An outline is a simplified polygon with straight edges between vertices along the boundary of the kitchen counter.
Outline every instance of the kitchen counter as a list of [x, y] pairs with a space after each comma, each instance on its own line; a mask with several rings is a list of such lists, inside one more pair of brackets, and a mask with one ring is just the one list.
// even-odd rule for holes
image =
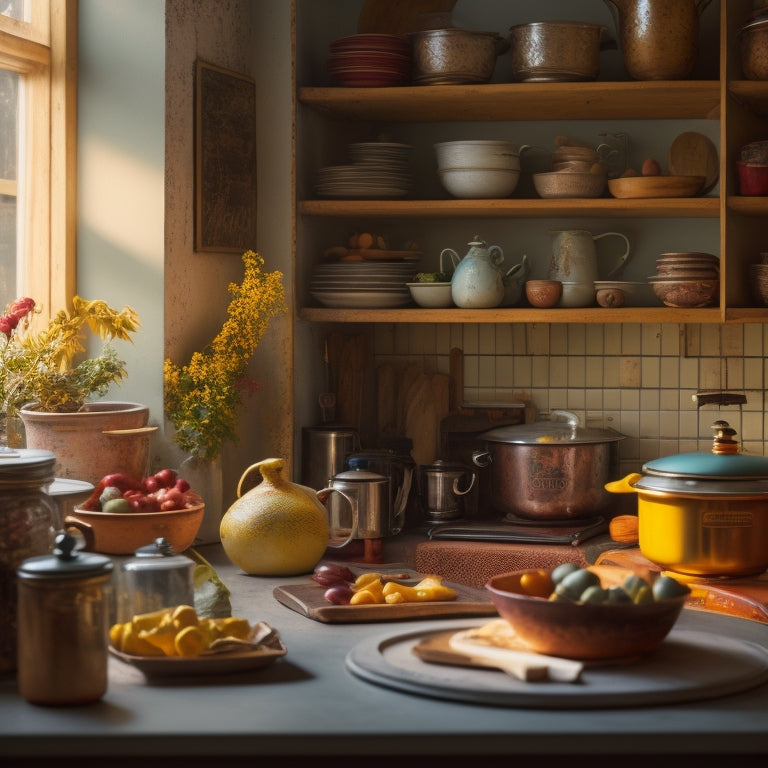
[[[462, 703], [400, 692], [355, 677], [344, 664], [348, 652], [366, 639], [451, 625], [450, 619], [362, 624], [326, 624], [308, 619], [274, 600], [274, 586], [306, 582], [308, 577], [272, 578], [247, 576], [229, 563], [218, 545], [206, 545], [197, 550], [213, 564], [231, 591], [232, 614], [268, 623], [279, 631], [288, 653], [267, 667], [227, 677], [149, 684], [139, 671], [110, 658], [110, 687], [101, 702], [79, 707], [51, 708], [31, 706], [18, 695], [14, 679], [0, 680], [0, 757], [13, 757], [12, 766], [31, 764], [33, 758], [66, 756], [81, 766], [102, 765], [106, 755], [110, 766], [135, 765], [138, 757], [144, 764], [181, 765], [211, 765], [212, 758], [226, 766], [254, 765], [254, 757], [304, 757], [319, 765], [337, 764], [346, 757], [364, 757], [367, 765], [424, 763], [425, 756], [441, 756], [442, 765], [464, 764], [469, 756], [475, 765], [480, 756], [511, 756], [525, 765], [548, 766], [572, 761], [575, 755], [621, 759], [622, 766], [679, 764], [679, 755], [736, 755], [740, 766], [763, 764], [768, 753], [768, 685], [724, 697], [681, 704], [633, 708], [575, 709], [535, 709]], [[762, 623], [686, 608], [677, 626], [742, 639], [768, 647], [768, 628]]]

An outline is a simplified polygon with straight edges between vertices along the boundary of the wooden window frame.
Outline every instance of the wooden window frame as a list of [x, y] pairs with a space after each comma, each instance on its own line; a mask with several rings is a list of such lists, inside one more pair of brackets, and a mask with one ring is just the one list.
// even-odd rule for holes
[[18, 170], [18, 188], [22, 214], [18, 231], [24, 256], [20, 279], [22, 295], [32, 296], [42, 309], [40, 319], [45, 321], [61, 309], [69, 308], [76, 291], [77, 27], [78, 0], [31, 0], [32, 17], [28, 23], [0, 15], [0, 66], [20, 73], [24, 78], [25, 135], [19, 139], [23, 145]]

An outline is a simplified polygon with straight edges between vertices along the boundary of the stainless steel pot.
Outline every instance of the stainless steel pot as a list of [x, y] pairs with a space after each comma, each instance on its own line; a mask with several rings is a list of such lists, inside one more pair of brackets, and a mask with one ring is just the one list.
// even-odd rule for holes
[[743, 576], [761, 573], [768, 569], [768, 457], [739, 454], [734, 431], [727, 422], [719, 420], [712, 425], [714, 435], [712, 451], [674, 455], [647, 462], [643, 467], [643, 474], [633, 473], [620, 480], [607, 484], [607, 491], [615, 493], [638, 493], [638, 540], [641, 553], [654, 563], [675, 572], [701, 576]]
[[496, 428], [479, 436], [487, 443], [487, 450], [474, 451], [472, 458], [477, 467], [491, 466], [491, 499], [495, 508], [506, 515], [541, 520], [559, 520], [594, 517], [608, 506], [611, 497], [604, 485], [618, 474], [618, 442], [626, 437], [613, 429], [579, 427], [578, 417], [571, 412], [557, 410], [552, 413], [553, 420]]

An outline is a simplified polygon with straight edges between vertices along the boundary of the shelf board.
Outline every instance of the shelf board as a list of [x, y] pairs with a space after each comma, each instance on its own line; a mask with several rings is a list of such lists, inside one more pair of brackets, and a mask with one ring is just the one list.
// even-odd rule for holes
[[730, 210], [747, 215], [762, 216], [768, 215], [768, 197], [764, 196], [741, 196], [735, 195], [727, 197], [727, 205]]
[[[723, 317], [720, 308], [679, 309], [664, 307], [650, 307], [539, 309], [529, 307], [473, 310], [455, 308], [443, 309], [406, 308], [398, 309], [341, 309], [304, 307], [299, 312], [299, 319], [311, 322], [352, 323], [591, 323], [722, 323]], [[745, 321], [747, 315], [733, 317], [734, 321]], [[762, 310], [763, 320], [768, 318], [768, 310]], [[746, 310], [742, 313], [759, 313], [761, 310]]]
[[764, 81], [740, 80], [733, 80], [728, 83], [729, 93], [733, 95], [735, 99], [741, 103], [746, 105], [759, 116], [768, 116], [768, 82]]
[[720, 200], [716, 196], [699, 198], [625, 199], [606, 198], [592, 199], [508, 199], [469, 200], [303, 200], [298, 205], [299, 214], [307, 216], [347, 217], [452, 218], [459, 216], [481, 218], [515, 217], [528, 218], [544, 218], [568, 216], [583, 216], [613, 218], [717, 218], [720, 212]]
[[720, 119], [720, 82], [715, 80], [693, 81], [591, 82], [567, 83], [520, 83], [384, 87], [380, 88], [304, 87], [298, 90], [299, 103], [340, 118], [383, 122], [492, 121], [530, 121], [576, 119]]

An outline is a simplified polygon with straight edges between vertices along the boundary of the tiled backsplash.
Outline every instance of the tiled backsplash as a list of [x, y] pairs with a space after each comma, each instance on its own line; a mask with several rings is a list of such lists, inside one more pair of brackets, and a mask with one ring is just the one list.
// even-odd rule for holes
[[[612, 427], [627, 436], [620, 444], [621, 467], [623, 472], [638, 471], [644, 461], [673, 454], [711, 448], [711, 422], [722, 417], [736, 429], [743, 453], [765, 455], [768, 435], [764, 396], [768, 350], [768, 326], [761, 324], [728, 325], [628, 324], [541, 324], [496, 324], [382, 325], [376, 327], [376, 360], [420, 360], [427, 371], [449, 373], [449, 350], [455, 346], [464, 352], [464, 402], [514, 402], [517, 396], [530, 398], [540, 415], [559, 408], [577, 413], [583, 425]], [[746, 395], [747, 405], [697, 407], [692, 395], [702, 390], [726, 390]]]

